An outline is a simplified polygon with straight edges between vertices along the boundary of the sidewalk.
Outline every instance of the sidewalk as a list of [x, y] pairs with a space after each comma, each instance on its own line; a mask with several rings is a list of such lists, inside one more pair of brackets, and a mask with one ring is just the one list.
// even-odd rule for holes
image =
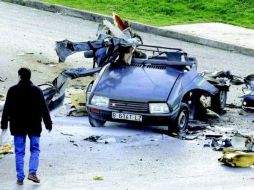
[[220, 23], [203, 23], [199, 24], [194, 24], [180, 25], [161, 27], [163, 29], [191, 35], [202, 38], [211, 40], [225, 43], [243, 47], [254, 50], [254, 30], [248, 29], [241, 27], [226, 24]]
[[[180, 40], [203, 45], [215, 48], [238, 53], [254, 57], [254, 31], [249, 29], [223, 24], [218, 23], [196, 24], [181, 25], [165, 27], [157, 27], [139, 23], [130, 21], [130, 23], [133, 29], [138, 31], [157, 35], [161, 36]], [[13, 3], [42, 10], [56, 13], [73, 17], [81, 18], [85, 20], [96, 22], [100, 22], [105, 19], [112, 21], [112, 18], [106, 15], [99, 14], [62, 6], [58, 5], [54, 5], [36, 0], [0, 0], [0, 1], [5, 2]]]

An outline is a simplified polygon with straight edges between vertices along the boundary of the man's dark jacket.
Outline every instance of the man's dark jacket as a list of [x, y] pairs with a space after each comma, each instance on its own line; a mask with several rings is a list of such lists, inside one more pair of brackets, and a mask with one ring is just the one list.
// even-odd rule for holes
[[52, 129], [52, 122], [50, 116], [42, 91], [37, 86], [33, 85], [31, 81], [25, 81], [21, 80], [18, 84], [11, 87], [8, 91], [2, 115], [1, 126], [2, 129], [7, 129], [9, 120], [10, 124], [10, 130], [12, 135], [31, 135], [40, 136], [42, 129], [41, 122], [42, 118], [44, 122], [47, 129], [50, 130]]

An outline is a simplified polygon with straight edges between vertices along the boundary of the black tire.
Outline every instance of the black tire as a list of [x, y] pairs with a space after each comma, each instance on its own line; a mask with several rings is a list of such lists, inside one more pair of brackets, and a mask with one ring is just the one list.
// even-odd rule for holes
[[186, 132], [188, 130], [189, 114], [189, 108], [187, 104], [183, 103], [182, 102], [177, 116], [175, 120], [168, 128], [168, 131], [171, 132], [178, 132], [176, 133]]
[[93, 127], [104, 127], [104, 125], [106, 121], [98, 120], [93, 118], [89, 116], [88, 115], [89, 122], [92, 128]]
[[219, 90], [219, 92], [213, 96], [211, 98], [211, 110], [217, 113], [218, 114], [222, 114], [224, 110], [225, 106], [226, 108], [227, 95], [227, 91], [223, 90]]

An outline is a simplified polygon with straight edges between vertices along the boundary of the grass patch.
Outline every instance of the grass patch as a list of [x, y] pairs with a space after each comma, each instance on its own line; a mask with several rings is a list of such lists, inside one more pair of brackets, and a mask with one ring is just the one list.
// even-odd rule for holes
[[111, 15], [113, 11], [120, 15], [123, 18], [139, 22], [156, 26], [162, 26], [180, 24], [210, 22], [219, 22], [231, 24], [254, 29], [254, 0], [183, 0], [114, 0], [42, 0], [42, 1], [54, 4], [58, 4], [87, 11]]

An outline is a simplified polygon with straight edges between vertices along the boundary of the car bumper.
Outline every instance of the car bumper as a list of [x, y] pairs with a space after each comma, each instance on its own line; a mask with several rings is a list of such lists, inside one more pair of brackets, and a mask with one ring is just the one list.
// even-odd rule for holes
[[[150, 125], [170, 125], [171, 122], [176, 118], [177, 114], [177, 112], [165, 114], [158, 114], [142, 113], [126, 111], [113, 110], [108, 108], [103, 108], [95, 106], [89, 105], [87, 106], [88, 114], [89, 116], [95, 119], [106, 121], [120, 122], [125, 123], [140, 123]], [[129, 114], [142, 115], [142, 121], [133, 121], [122, 119], [116, 119], [112, 118], [112, 112], [125, 113]]]
[[252, 109], [254, 109], [254, 96], [248, 95], [250, 96], [246, 96], [243, 100], [243, 108]]

